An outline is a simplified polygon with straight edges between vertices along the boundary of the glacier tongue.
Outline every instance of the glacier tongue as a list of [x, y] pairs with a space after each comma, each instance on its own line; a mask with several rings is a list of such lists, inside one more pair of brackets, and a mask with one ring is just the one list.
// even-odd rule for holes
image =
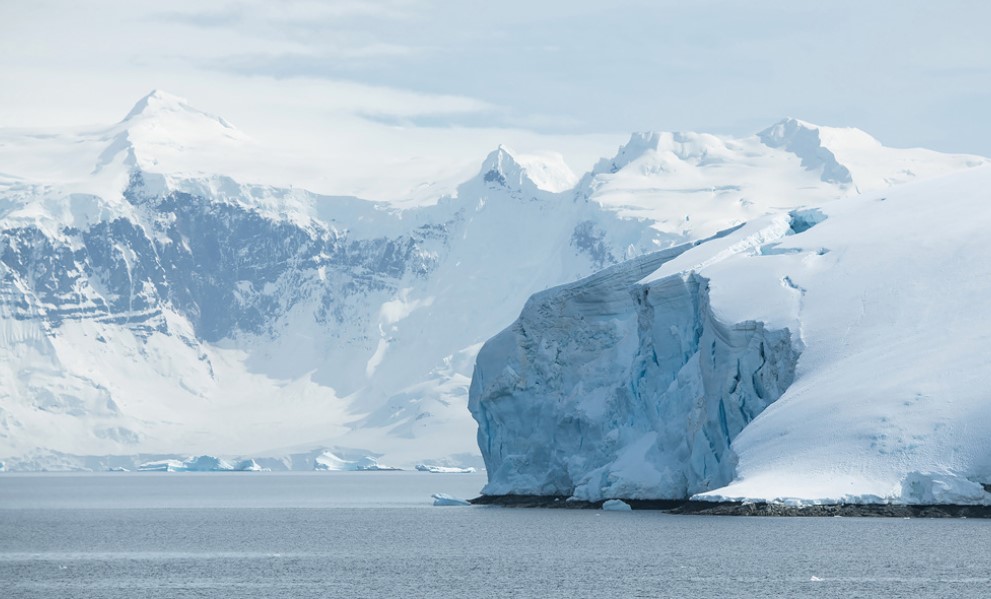
[[576, 283], [535, 295], [527, 304], [517, 322], [487, 343], [479, 354], [470, 394], [469, 408], [479, 424], [479, 443], [490, 474], [486, 494], [566, 495], [591, 502], [612, 497], [644, 499], [680, 498], [727, 484], [733, 477], [736, 458], [729, 446], [737, 434], [791, 384], [798, 355], [788, 329], [772, 330], [753, 320], [726, 326], [715, 318], [709, 306], [708, 282], [697, 274], [673, 275], [648, 285], [636, 284], [648, 273], [693, 247], [685, 245], [620, 264]]

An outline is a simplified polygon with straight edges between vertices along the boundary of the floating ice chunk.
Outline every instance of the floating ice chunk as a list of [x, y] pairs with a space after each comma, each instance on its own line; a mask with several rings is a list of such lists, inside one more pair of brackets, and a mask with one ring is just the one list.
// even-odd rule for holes
[[264, 468], [253, 459], [247, 459], [239, 462], [234, 466], [234, 470], [239, 471], [259, 472], [264, 471], [270, 471], [270, 468]]
[[209, 455], [193, 456], [184, 462], [186, 471], [231, 471], [235, 469], [231, 464], [221, 458]]
[[402, 469], [381, 464], [379, 464], [375, 458], [369, 456], [365, 456], [355, 460], [346, 460], [328, 451], [325, 451], [314, 459], [314, 470], [323, 471], [396, 471]]
[[122, 467], [117, 466], [119, 467], [112, 467], [107, 470], [110, 472], [128, 472], [130, 471], [126, 468]]
[[415, 467], [417, 471], [433, 473], [473, 473], [477, 471], [474, 467], [450, 467], [421, 464], [417, 464]]
[[981, 484], [960, 476], [950, 474], [915, 472], [911, 472], [903, 479], [901, 500], [907, 504], [957, 504], [961, 505], [984, 504], [991, 504], [991, 496]]
[[605, 511], [631, 511], [632, 507], [627, 503], [621, 500], [617, 499], [611, 499], [603, 502], [601, 509]]
[[431, 495], [434, 500], [434, 506], [471, 506], [470, 502], [466, 500], [454, 497], [444, 493], [436, 493]]
[[148, 462], [140, 464], [137, 470], [141, 472], [187, 472], [191, 471], [202, 472], [231, 471], [235, 469], [230, 463], [223, 459], [215, 456], [205, 455], [200, 456], [194, 456], [182, 461], [175, 459], [167, 459]]
[[185, 463], [179, 460], [171, 459], [164, 460], [160, 460], [143, 463], [138, 467], [138, 472], [173, 472], [186, 471]]

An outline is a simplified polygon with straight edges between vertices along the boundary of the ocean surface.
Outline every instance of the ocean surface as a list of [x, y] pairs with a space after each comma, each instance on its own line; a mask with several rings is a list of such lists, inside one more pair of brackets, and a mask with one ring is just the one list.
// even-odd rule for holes
[[0, 598], [238, 598], [485, 597], [991, 597], [991, 520], [834, 518], [766, 518], [679, 516], [650, 512], [615, 512], [484, 507], [433, 507], [431, 492], [472, 498], [484, 483], [484, 475], [399, 472], [331, 473], [196, 473], [0, 474]]

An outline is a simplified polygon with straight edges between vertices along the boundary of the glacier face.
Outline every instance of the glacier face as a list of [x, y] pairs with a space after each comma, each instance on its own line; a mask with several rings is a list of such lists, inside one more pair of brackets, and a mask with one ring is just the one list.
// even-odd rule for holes
[[[497, 148], [453, 195], [426, 201], [376, 202], [238, 181], [224, 175], [232, 164], [243, 174], [264, 150], [224, 119], [200, 112], [174, 96], [155, 91], [111, 128], [44, 136], [0, 132], [0, 249], [0, 453], [9, 468], [74, 467], [71, 455], [174, 454], [289, 456], [331, 446], [402, 467], [425, 461], [442, 466], [478, 465], [473, 423], [465, 407], [474, 360], [483, 341], [512, 321], [529, 295], [637, 257], [698, 240], [766, 214], [982, 163], [982, 158], [883, 148], [864, 133], [786, 121], [769, 137], [728, 138], [696, 133], [636, 133], [624, 147], [576, 182], [565, 166]], [[704, 277], [672, 286], [683, 351], [698, 351], [718, 337], [716, 377], [732, 376], [734, 355], [741, 361], [738, 402], [704, 409], [724, 412], [727, 431], [755, 415], [786, 380], [786, 355], [759, 372], [776, 380], [751, 383], [746, 370], [757, 372], [760, 350], [781, 347], [784, 327], [763, 327], [744, 318], [723, 329], [707, 315], [710, 292]], [[625, 291], [636, 317], [601, 320], [590, 334], [633, 367], [657, 372], [650, 348], [633, 339], [658, 316], [654, 297]], [[694, 445], [683, 451], [695, 458], [691, 471], [667, 473], [694, 490], [723, 481], [732, 458], [716, 432], [700, 425]], [[824, 175], [828, 166], [807, 158], [826, 154], [851, 174], [849, 182]], [[587, 357], [590, 370], [608, 366]]]
[[478, 440], [491, 478], [484, 493], [568, 496], [591, 501], [613, 498], [681, 498], [728, 484], [735, 473], [735, 456], [729, 445], [745, 426], [781, 395], [792, 381], [798, 353], [788, 329], [772, 330], [753, 320], [725, 326], [710, 310], [708, 281], [695, 274], [673, 275], [648, 286], [636, 282], [693, 246], [685, 245], [618, 265], [576, 283], [534, 295], [515, 324], [487, 343], [478, 355], [468, 406], [479, 425]]
[[488, 494], [562, 495], [591, 500], [610, 498], [681, 498], [808, 502], [991, 503], [991, 402], [979, 381], [989, 360], [988, 267], [991, 262], [984, 239], [991, 213], [986, 209], [991, 170], [984, 168], [756, 220], [715, 239], [622, 264], [589, 279], [533, 296], [516, 323], [489, 341], [479, 353], [469, 404], [479, 425], [479, 443], [489, 469]]

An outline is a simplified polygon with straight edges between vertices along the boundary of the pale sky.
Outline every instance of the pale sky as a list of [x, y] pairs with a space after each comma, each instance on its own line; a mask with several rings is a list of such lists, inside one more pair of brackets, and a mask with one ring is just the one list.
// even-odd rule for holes
[[155, 87], [187, 98], [193, 106], [222, 116], [255, 137], [299, 140], [300, 148], [320, 146], [358, 162], [378, 153], [409, 170], [434, 168], [448, 160], [451, 173], [478, 161], [499, 142], [529, 151], [558, 150], [579, 172], [638, 130], [691, 130], [742, 135], [756, 132], [788, 115], [824, 125], [861, 127], [888, 145], [991, 155], [991, 34], [991, 4], [983, 0], [903, 1], [640, 0], [588, 1], [364, 0], [269, 2], [5, 1], [0, 4], [0, 127], [44, 127], [107, 124], [119, 120], [139, 98]]

